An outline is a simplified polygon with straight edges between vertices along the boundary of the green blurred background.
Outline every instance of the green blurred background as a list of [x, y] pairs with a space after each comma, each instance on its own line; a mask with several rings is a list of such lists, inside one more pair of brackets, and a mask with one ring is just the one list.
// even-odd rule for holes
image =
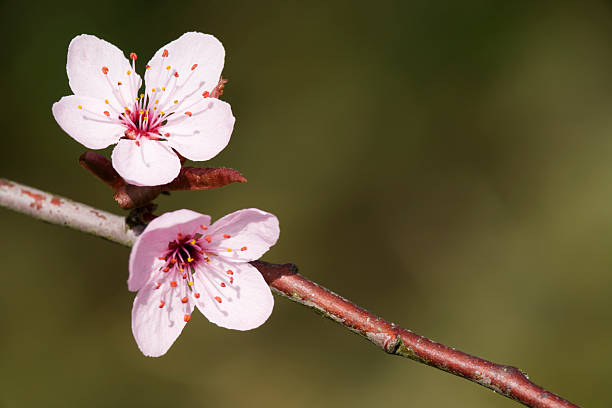
[[[281, 222], [281, 239], [264, 260], [296, 263], [303, 274], [391, 321], [458, 349], [526, 370], [535, 382], [581, 405], [610, 407], [612, 353], [612, 5], [608, 2], [455, 1], [339, 2], [107, 1], [2, 2], [0, 9], [3, 147], [0, 159], [0, 176], [119, 213], [110, 190], [79, 167], [76, 159], [85, 149], [61, 131], [51, 115], [51, 104], [70, 92], [64, 69], [69, 40], [81, 33], [94, 34], [147, 61], [157, 49], [190, 29], [215, 34], [228, 52], [224, 74], [230, 81], [222, 98], [230, 102], [237, 120], [230, 146], [205, 166], [231, 166], [243, 172], [250, 182], [208, 192], [180, 193], [158, 199], [161, 212], [186, 207], [217, 217], [241, 208], [256, 207], [276, 213]], [[164, 358], [143, 358], [131, 337], [130, 316], [133, 295], [126, 288], [128, 248], [37, 221], [2, 209], [0, 213], [3, 289], [0, 298], [0, 407], [214, 406], [255, 407], [416, 406], [513, 407], [517, 404], [467, 381], [404, 359], [389, 357], [360, 338], [296, 304], [277, 297], [273, 315], [263, 327], [246, 333], [218, 329], [198, 314]]]

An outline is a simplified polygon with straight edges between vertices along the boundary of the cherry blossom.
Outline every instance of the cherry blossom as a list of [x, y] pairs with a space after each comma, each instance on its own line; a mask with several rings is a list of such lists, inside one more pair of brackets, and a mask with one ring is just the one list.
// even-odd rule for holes
[[132, 330], [139, 348], [145, 355], [156, 357], [165, 354], [191, 319], [195, 306], [210, 321], [222, 327], [239, 330], [253, 329], [264, 323], [272, 312], [273, 298], [269, 288], [259, 271], [247, 262], [260, 258], [277, 240], [280, 232], [277, 218], [272, 214], [256, 209], [245, 209], [229, 214], [210, 225], [210, 216], [184, 209], [163, 214], [151, 222], [137, 240], [130, 254], [128, 287], [130, 291], [137, 291], [132, 310]]
[[112, 165], [128, 183], [141, 186], [151, 186], [169, 183], [179, 174], [181, 163], [177, 153], [190, 160], [203, 161], [214, 157], [228, 144], [235, 120], [230, 105], [216, 98], [225, 54], [222, 44], [213, 36], [196, 32], [189, 32], [159, 49], [145, 67], [145, 90], [139, 94], [142, 81], [136, 70], [137, 54], [130, 53], [131, 64], [119, 48], [92, 35], [79, 35], [72, 40], [68, 48], [67, 71], [70, 87], [75, 94], [61, 98], [52, 108], [53, 115], [62, 129], [78, 142], [91, 149], [102, 149], [117, 143], [112, 153]]

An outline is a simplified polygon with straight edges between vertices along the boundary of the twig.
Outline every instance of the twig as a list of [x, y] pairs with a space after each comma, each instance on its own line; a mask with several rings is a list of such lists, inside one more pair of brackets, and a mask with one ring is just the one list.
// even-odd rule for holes
[[[496, 364], [462, 352], [435, 342], [380, 318], [353, 304], [347, 300], [298, 274], [295, 265], [289, 264], [279, 265], [255, 260], [252, 265], [258, 268], [274, 292], [296, 302], [308, 307], [367, 339], [388, 353], [408, 358], [470, 380], [530, 407], [543, 408], [578, 407], [573, 404], [531, 382], [525, 373], [515, 367]], [[0, 206], [55, 224], [62, 225], [98, 236], [129, 247], [133, 244], [139, 232], [127, 226], [125, 218], [117, 215], [99, 210], [80, 203], [0, 178]]]

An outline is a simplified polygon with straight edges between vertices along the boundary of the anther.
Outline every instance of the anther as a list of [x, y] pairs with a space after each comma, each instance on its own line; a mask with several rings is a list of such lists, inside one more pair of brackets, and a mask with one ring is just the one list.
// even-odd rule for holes
[[246, 245], [245, 247], [244, 245], [241, 249], [241, 251], [246, 251], [247, 249]]
[[200, 293], [194, 293], [194, 297], [196, 298], [200, 298]]
[[184, 320], [185, 322], [189, 322], [191, 318], [191, 315], [189, 314], [185, 314], [184, 316]]
[[190, 117], [192, 116], [192, 113], [188, 111], [186, 111], [185, 114], [186, 115]]
[[105, 103], [105, 104], [109, 104], [109, 102], [106, 98]]
[[227, 252], [232, 252], [232, 249], [231, 248], [227, 248]]
[[192, 71], [199, 65], [197, 64], [193, 64], [191, 68]]
[[110, 116], [110, 113], [107, 111], [102, 112], [104, 113], [104, 115], [108, 116], [106, 117]]
[[130, 58], [135, 61], [136, 59], [137, 61], [137, 54], [133, 52], [131, 53], [130, 54]]
[[131, 75], [131, 70], [129, 70], [125, 73], [128, 75]]
[[226, 284], [223, 282], [221, 282], [220, 285], [222, 287], [226, 287]]
[[177, 79], [179, 76], [178, 72], [175, 71], [174, 74], [174, 75]]
[[165, 304], [165, 301], [161, 300], [160, 303], [159, 308], [163, 308]]
[[196, 242], [195, 239], [193, 239], [189, 242], [191, 245], [195, 245]]
[[194, 259], [190, 257], [186, 260], [189, 262], [193, 262]]
[[209, 97], [210, 93], [208, 91], [204, 91], [202, 95], [205, 99], [206, 98]]
[[170, 70], [171, 68], [171, 67], [169, 64], [166, 68], [166, 70]]
[[227, 269], [226, 274], [231, 275], [233, 275], [233, 271], [232, 270], [228, 270]]
[[200, 225], [200, 228], [203, 230], [207, 230], [208, 228], [208, 227], [204, 225]]
[[231, 237], [229, 234], [224, 234], [223, 237], [227, 239]]
[[120, 82], [119, 80], [117, 83], [118, 86], [121, 86], [122, 84], [121, 80]]
[[218, 296], [217, 295], [214, 299], [219, 303], [222, 303], [222, 299]]
[[189, 286], [193, 286], [194, 284], [194, 282], [193, 281], [189, 281], [188, 284]]
[[183, 297], [181, 300], [182, 303], [186, 303], [188, 302], [188, 298], [187, 297]]
[[104, 66], [102, 68], [102, 73], [105, 75], [107, 75], [109, 70], [108, 67]]
[[211, 243], [211, 237], [208, 235], [203, 238], [207, 241], [205, 242]]
[[82, 109], [82, 105], [78, 105], [78, 107], [77, 105], [78, 109]]
[[161, 282], [158, 282], [155, 288], [155, 289], [159, 289], [161, 285]]
[[162, 54], [162, 57], [168, 57], [168, 50], [166, 49], [165, 48]]
[[146, 65], [146, 69], [150, 69], [152, 68], [148, 65]]
[[177, 283], [176, 281], [172, 281], [170, 282], [171, 286], [172, 287], [177, 287]]
[[170, 268], [167, 266], [164, 268], [163, 269], [164, 272], [168, 272]]
[[233, 276], [232, 278], [231, 276], [229, 282], [231, 284], [233, 284], [234, 280]]

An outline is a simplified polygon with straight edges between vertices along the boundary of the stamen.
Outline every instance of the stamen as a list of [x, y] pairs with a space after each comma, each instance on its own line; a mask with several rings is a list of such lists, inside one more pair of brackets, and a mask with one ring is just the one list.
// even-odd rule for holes
[[203, 238], [209, 243], [211, 243], [211, 237], [208, 235]]
[[232, 270], [228, 270], [227, 269], [226, 274], [231, 275], [233, 275], [233, 271]]
[[183, 297], [181, 300], [182, 303], [186, 303], [188, 302], [188, 298], [187, 297]]
[[204, 91], [202, 95], [205, 99], [206, 98], [210, 96], [210, 93], [208, 91]]
[[185, 322], [189, 322], [191, 318], [191, 315], [189, 314], [185, 314], [184, 316], [184, 320]]
[[130, 54], [130, 58], [135, 61], [137, 58], [137, 54], [133, 52], [131, 53]]
[[200, 298], [200, 293], [194, 293], [194, 297], [196, 298]]
[[190, 118], [192, 115], [192, 113], [188, 111], [184, 113], [186, 114], [185, 115], [189, 116]]
[[165, 304], [165, 301], [161, 300], [160, 303], [159, 308], [163, 308]]
[[102, 73], [105, 75], [107, 75], [109, 70], [108, 67], [104, 66], [102, 68]]
[[175, 281], [171, 281], [171, 287], [177, 287], [177, 282]]
[[229, 234], [224, 234], [223, 237], [227, 239], [231, 237]]
[[203, 230], [207, 230], [208, 228], [208, 227], [204, 225], [200, 225], [200, 228]]
[[168, 50], [166, 49], [165, 48], [162, 54], [162, 57], [168, 57]]
[[246, 251], [247, 249], [246, 245], [245, 247], [244, 245], [240, 250], [242, 251]]
[[222, 299], [218, 296], [217, 295], [214, 299], [219, 303], [222, 303]]
[[197, 64], [193, 64], [191, 68], [192, 71], [196, 69], [195, 68], [199, 65]]
[[222, 287], [226, 287], [226, 284], [223, 282], [221, 282], [220, 285]]

